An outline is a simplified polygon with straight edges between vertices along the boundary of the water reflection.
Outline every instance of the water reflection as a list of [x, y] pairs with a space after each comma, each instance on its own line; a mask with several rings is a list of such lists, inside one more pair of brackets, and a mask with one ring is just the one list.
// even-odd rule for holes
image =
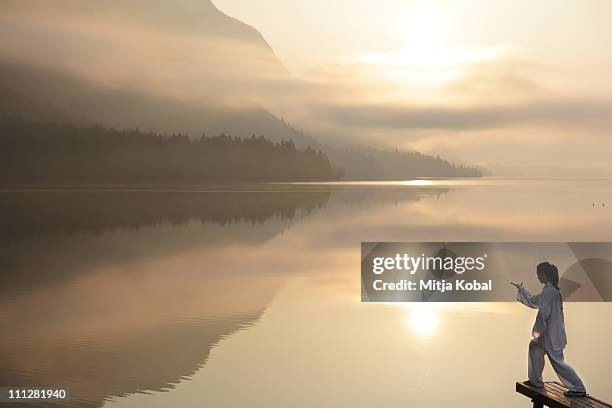
[[408, 321], [412, 329], [419, 337], [429, 337], [434, 334], [440, 323], [440, 317], [436, 309], [434, 304], [415, 304], [410, 306], [408, 317]]
[[[138, 407], [246, 406], [341, 406], [438, 405], [473, 406], [476, 396], [469, 384], [479, 384], [481, 405], [516, 406], [512, 381], [524, 376], [526, 343], [533, 315], [513, 304], [396, 305], [359, 303], [359, 241], [518, 240], [612, 240], [610, 206], [593, 208], [592, 202], [610, 201], [612, 188], [608, 182], [561, 183], [537, 181], [505, 184], [484, 179], [481, 184], [459, 185], [437, 181], [429, 185], [293, 185], [247, 186], [231, 190], [182, 191], [2, 193], [0, 203], [0, 265], [4, 285], [0, 289], [0, 325], [13, 328], [0, 334], [0, 383], [10, 385], [46, 384], [70, 386], [76, 406]], [[605, 374], [609, 362], [592, 351], [605, 352], [612, 328], [605, 325], [594, 327], [588, 315], [612, 313], [608, 304], [565, 306], [571, 345], [568, 354], [596, 395], [609, 399]], [[573, 344], [589, 344], [588, 350]]]
[[[115, 263], [134, 262], [145, 258], [169, 256], [190, 247], [221, 246], [230, 243], [257, 244], [270, 239], [326, 203], [330, 196], [330, 191], [256, 192], [238, 189], [234, 191], [151, 191], [147, 190], [45, 191], [14, 192], [0, 194], [0, 269], [6, 278], [0, 291], [13, 292], [21, 287], [26, 288], [64, 280], [75, 274], [81, 275], [99, 266]], [[204, 231], [199, 226], [207, 226]]]
[[232, 192], [66, 191], [62, 192], [22, 192], [2, 195], [0, 225], [2, 285], [0, 307], [0, 325], [11, 328], [0, 335], [0, 384], [13, 386], [38, 385], [69, 386], [75, 406], [100, 406], [107, 396], [168, 389], [196, 372], [206, 361], [211, 350], [221, 339], [255, 323], [283, 281], [277, 275], [257, 270], [257, 262], [251, 251], [309, 215], [328, 201], [330, 192]]
[[[385, 198], [358, 191], [331, 200], [331, 189], [276, 189], [261, 190], [249, 188], [213, 191], [36, 191], [4, 193], [0, 205], [2, 277], [0, 324], [11, 329], [0, 336], [0, 383], [14, 386], [37, 385], [69, 386], [75, 406], [100, 406], [105, 399], [134, 393], [169, 390], [198, 371], [208, 360], [211, 350], [224, 339], [256, 324], [275, 295], [288, 279], [312, 267], [302, 259], [286, 260], [297, 251], [285, 252], [277, 245], [265, 246], [277, 236], [281, 242], [295, 244], [281, 236], [328, 206], [333, 211], [349, 208], [365, 209], [385, 203]], [[388, 192], [397, 202], [418, 200], [422, 193], [415, 191]]]

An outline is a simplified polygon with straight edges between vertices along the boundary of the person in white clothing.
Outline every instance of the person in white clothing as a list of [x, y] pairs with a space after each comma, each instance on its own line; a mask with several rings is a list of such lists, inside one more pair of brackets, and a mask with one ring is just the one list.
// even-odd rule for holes
[[517, 300], [530, 308], [538, 309], [535, 323], [532, 330], [532, 339], [529, 344], [528, 373], [528, 380], [524, 383], [537, 387], [543, 387], [542, 373], [544, 368], [545, 360], [544, 358], [546, 354], [552, 366], [561, 381], [568, 389], [565, 394], [571, 397], [586, 396], [586, 388], [575, 370], [564, 361], [563, 350], [567, 343], [564, 321], [563, 302], [558, 286], [559, 280], [559, 274], [556, 266], [547, 262], [543, 262], [537, 265], [537, 275], [539, 280], [544, 286], [541, 293], [533, 296], [523, 287], [523, 283], [510, 282], [518, 289]]

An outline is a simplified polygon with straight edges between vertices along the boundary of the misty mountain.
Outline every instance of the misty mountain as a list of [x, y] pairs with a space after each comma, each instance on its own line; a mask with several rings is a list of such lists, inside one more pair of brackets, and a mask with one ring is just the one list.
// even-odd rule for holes
[[[198, 139], [202, 134], [213, 136], [223, 133], [240, 138], [260, 135], [273, 142], [292, 140], [298, 148], [313, 147], [327, 152], [333, 165], [344, 169], [347, 178], [379, 179], [407, 174], [459, 176], [445, 161], [422, 161], [423, 156], [413, 155], [414, 163], [409, 163], [408, 157], [366, 153], [349, 146], [331, 147], [323, 140], [317, 140], [271, 113], [266, 106], [266, 96], [299, 92], [289, 74], [260, 33], [254, 28], [219, 11], [210, 0], [125, 0], [109, 2], [90, 0], [59, 0], [51, 3], [43, 0], [6, 0], [0, 7], [0, 38], [20, 38], [18, 48], [9, 41], [0, 42], [0, 95], [4, 100], [0, 105], [0, 115], [14, 116], [37, 121], [75, 124], [81, 126], [96, 125], [121, 129], [139, 129], [145, 132], [169, 134], [186, 134]], [[415, 163], [428, 165], [416, 172]], [[407, 163], [411, 171], [400, 171]]]
[[[63, 74], [9, 65], [0, 65], [0, 116], [33, 120], [43, 123], [61, 123], [85, 126], [101, 124], [117, 128], [133, 128], [162, 133], [182, 133], [197, 137], [202, 134], [217, 135], [224, 133], [245, 138], [254, 134], [263, 135], [268, 139], [277, 142], [291, 140], [300, 148], [310, 146], [324, 151], [335, 167], [343, 170], [347, 179], [379, 180], [429, 176], [434, 177], [479, 177], [480, 173], [471, 168], [454, 165], [442, 159], [420, 154], [416, 152], [390, 152], [377, 149], [354, 146], [339, 147], [325, 144], [298, 130], [261, 108], [241, 109], [223, 109], [218, 106], [196, 107], [167, 98], [146, 96], [139, 93], [101, 88]], [[47, 103], [36, 99], [39, 94], [47, 97]], [[19, 83], [21, 92], [13, 91], [14, 83]]]
[[240, 137], [249, 137], [254, 134], [263, 135], [270, 140], [277, 142], [290, 139], [301, 147], [315, 144], [314, 139], [295, 129], [266, 110], [254, 104], [237, 107], [222, 104], [206, 103], [195, 104], [160, 95], [149, 94], [129, 89], [119, 89], [103, 86], [71, 76], [65, 73], [20, 65], [0, 63], [0, 114], [42, 121], [79, 124], [98, 124], [110, 127], [123, 128], [138, 128], [145, 131], [164, 133], [182, 133], [197, 137], [203, 134], [216, 135], [224, 133]]
[[191, 34], [200, 36], [215, 37], [249, 43], [267, 50], [273, 63], [278, 65], [279, 69], [286, 70], [275, 57], [272, 50], [259, 31], [249, 25], [222, 12], [209, 0], [118, 0], [101, 2], [97, 0], [55, 0], [51, 6], [47, 0], [3, 0], [3, 8], [10, 11], [29, 10], [39, 12], [46, 12], [53, 11], [92, 17], [113, 23], [117, 25], [128, 24], [132, 27], [160, 31]]
[[[21, 39], [19, 48], [0, 41], [0, 86], [10, 90], [9, 100], [32, 100], [33, 117], [40, 117], [41, 105], [65, 114], [55, 115], [121, 128], [134, 128], [162, 133], [217, 134], [223, 132], [241, 137], [263, 135], [274, 141], [290, 139], [302, 147], [313, 141], [286, 124], [263, 107], [256, 97], [277, 81], [284, 80], [289, 74], [260, 33], [252, 27], [222, 13], [209, 1], [126, 0], [109, 2], [89, 0], [59, 0], [52, 3], [34, 0], [18, 1], [9, 0], [1, 4], [0, 37]], [[0, 109], [6, 113], [15, 109], [5, 103]]]
[[121, 0], [102, 2], [95, 0], [57, 0], [50, 4], [47, 0], [4, 0], [1, 5], [5, 13], [24, 16], [36, 13], [43, 17], [52, 17], [60, 15], [86, 19], [89, 18], [111, 24], [118, 28], [122, 26], [129, 26], [136, 29], [145, 29], [161, 32], [195, 35], [202, 37], [213, 37], [226, 40], [248, 43], [267, 51], [271, 64], [277, 65], [278, 70], [287, 71], [274, 55], [273, 51], [261, 34], [253, 27], [220, 11], [211, 0]]

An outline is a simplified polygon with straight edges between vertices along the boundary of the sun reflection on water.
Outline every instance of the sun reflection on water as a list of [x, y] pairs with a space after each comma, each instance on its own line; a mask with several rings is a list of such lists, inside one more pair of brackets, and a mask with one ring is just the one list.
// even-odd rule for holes
[[408, 322], [411, 328], [418, 337], [428, 338], [434, 335], [438, 328], [440, 323], [440, 318], [438, 313], [434, 308], [429, 305], [414, 305], [418, 307], [412, 307], [409, 309]]
[[415, 186], [430, 186], [434, 184], [434, 182], [430, 180], [422, 179], [413, 179], [415, 180], [410, 180], [402, 181], [401, 183], [402, 185]]

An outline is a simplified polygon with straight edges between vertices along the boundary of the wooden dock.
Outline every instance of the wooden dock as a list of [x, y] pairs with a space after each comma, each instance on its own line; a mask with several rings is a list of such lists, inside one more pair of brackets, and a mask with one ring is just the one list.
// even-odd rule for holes
[[544, 388], [539, 388], [528, 385], [521, 382], [516, 382], [516, 392], [531, 398], [534, 408], [548, 407], [553, 408], [612, 408], [612, 405], [597, 399], [589, 395], [582, 397], [567, 397], [563, 394], [568, 388], [557, 382], [546, 382]]

